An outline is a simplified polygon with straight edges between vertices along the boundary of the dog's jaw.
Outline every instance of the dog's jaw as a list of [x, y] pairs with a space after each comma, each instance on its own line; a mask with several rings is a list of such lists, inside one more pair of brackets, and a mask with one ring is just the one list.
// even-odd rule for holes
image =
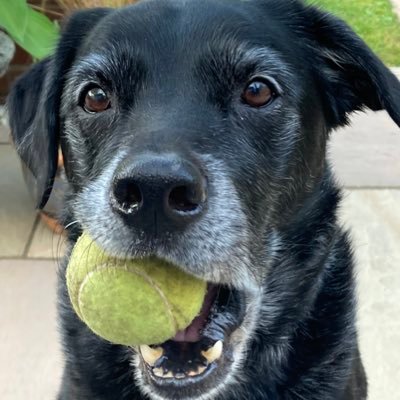
[[[181, 400], [211, 400], [217, 398], [224, 393], [229, 392], [228, 388], [246, 381], [246, 376], [243, 372], [243, 367], [246, 360], [247, 350], [253, 337], [259, 317], [262, 305], [262, 289], [258, 289], [248, 297], [245, 318], [241, 324], [230, 336], [230, 342], [233, 352], [232, 357], [233, 361], [227, 370], [223, 371], [224, 379], [216, 382], [213, 388], [201, 394], [187, 397], [182, 397]], [[153, 400], [172, 400], [172, 397], [166, 397], [159, 393], [144, 377], [144, 366], [137, 348], [131, 358], [131, 364], [136, 384], [144, 395]], [[174, 396], [173, 399], [178, 399], [178, 396]]]

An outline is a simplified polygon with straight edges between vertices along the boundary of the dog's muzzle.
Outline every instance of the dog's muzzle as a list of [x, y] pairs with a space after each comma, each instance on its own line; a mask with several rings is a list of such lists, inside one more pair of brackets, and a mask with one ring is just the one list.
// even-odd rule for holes
[[184, 390], [188, 395], [200, 390], [205, 393], [219, 381], [224, 379], [233, 362], [234, 344], [231, 340], [232, 334], [242, 323], [246, 312], [246, 302], [244, 294], [236, 290], [221, 286], [210, 284], [199, 316], [183, 331], [178, 332], [174, 338], [163, 343], [150, 346], [144, 345], [139, 347], [139, 351], [144, 381], [150, 386], [156, 388], [156, 392], [167, 398], [181, 398], [182, 392], [178, 392]]

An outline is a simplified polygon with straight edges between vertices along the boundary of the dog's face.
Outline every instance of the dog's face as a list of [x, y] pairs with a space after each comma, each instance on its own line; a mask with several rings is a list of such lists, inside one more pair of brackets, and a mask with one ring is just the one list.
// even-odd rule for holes
[[[84, 229], [109, 253], [122, 257], [160, 257], [209, 282], [209, 288], [201, 314], [185, 332], [180, 332], [173, 340], [151, 347], [143, 347], [132, 356], [137, 383], [150, 397], [167, 399], [190, 398], [210, 398], [227, 385], [244, 376], [239, 370], [258, 320], [269, 268], [280, 240], [279, 233], [298, 211], [326, 172], [325, 147], [329, 131], [346, 122], [347, 113], [366, 106], [375, 109], [386, 108], [399, 123], [399, 83], [345, 25], [297, 2], [159, 1], [155, 0], [115, 11], [103, 9], [78, 13], [67, 25], [55, 56], [37, 66], [18, 83], [10, 99], [12, 129], [20, 152], [37, 179], [39, 204], [44, 204], [54, 174], [57, 143], [61, 142], [70, 189], [68, 204], [72, 221]], [[13, 113], [22, 108], [27, 116], [22, 122]], [[36, 161], [31, 153], [45, 151]], [[34, 104], [27, 104], [36, 95]]]

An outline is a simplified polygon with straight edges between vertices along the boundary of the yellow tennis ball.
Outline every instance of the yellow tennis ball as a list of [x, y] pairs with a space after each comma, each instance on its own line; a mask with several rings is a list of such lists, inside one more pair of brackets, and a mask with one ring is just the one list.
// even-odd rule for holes
[[177, 332], [186, 328], [200, 312], [206, 292], [206, 282], [187, 274], [173, 265], [155, 258], [123, 260], [108, 256], [85, 232], [78, 240], [72, 252], [67, 270], [67, 285], [72, 305], [80, 318], [96, 334], [113, 343], [126, 345], [157, 344], [174, 337]]

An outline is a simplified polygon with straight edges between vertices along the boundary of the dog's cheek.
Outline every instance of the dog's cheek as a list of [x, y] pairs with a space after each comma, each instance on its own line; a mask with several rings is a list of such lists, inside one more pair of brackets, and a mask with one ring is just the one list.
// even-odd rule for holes
[[109, 195], [112, 180], [115, 170], [125, 155], [124, 151], [120, 151], [120, 153], [111, 160], [108, 165], [98, 177], [87, 182], [76, 194], [72, 205], [74, 216], [81, 224], [84, 229], [96, 240], [104, 246], [110, 253], [126, 255], [122, 253], [128, 249], [131, 243], [131, 233], [119, 219], [113, 214], [110, 206]]
[[89, 157], [86, 147], [86, 143], [82, 136], [79, 128], [71, 120], [66, 120], [63, 124], [63, 137], [61, 140], [61, 144], [64, 157], [64, 164], [67, 177], [75, 191], [84, 184], [89, 172], [89, 165], [88, 161]]
[[232, 180], [242, 202], [245, 211], [254, 231], [260, 234], [271, 221], [275, 220], [279, 209], [279, 198], [290, 190], [290, 186], [293, 185], [292, 176], [296, 171], [296, 165], [298, 161], [296, 157], [297, 148], [302, 136], [300, 117], [295, 106], [291, 106], [286, 109], [282, 106], [271, 115], [266, 110], [251, 111], [254, 115], [247, 117], [248, 121], [242, 127], [242, 132], [236, 132], [237, 137], [242, 135], [240, 157], [233, 153], [229, 162], [229, 166], [232, 171]]

